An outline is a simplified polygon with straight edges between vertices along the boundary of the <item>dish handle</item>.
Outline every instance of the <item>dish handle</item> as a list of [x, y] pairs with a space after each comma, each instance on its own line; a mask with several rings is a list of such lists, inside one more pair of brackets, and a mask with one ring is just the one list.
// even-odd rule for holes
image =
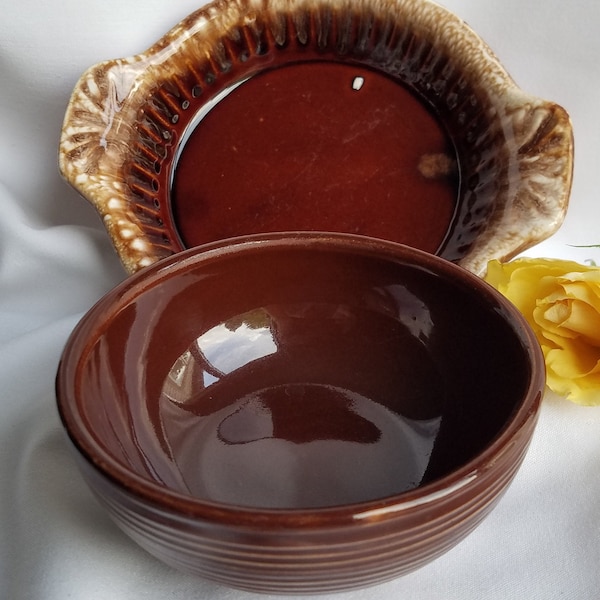
[[506, 150], [508, 175], [506, 181], [498, 191], [496, 205], [486, 231], [479, 236], [467, 256], [458, 264], [479, 275], [485, 275], [488, 261], [493, 258], [505, 261], [549, 237], [560, 227], [566, 214], [572, 185], [574, 146], [573, 130], [569, 115], [564, 108], [552, 102], [529, 96], [517, 89], [508, 94], [501, 118], [508, 140]]
[[[59, 169], [62, 176], [84, 197], [89, 200], [103, 218], [104, 224], [120, 256], [128, 258], [124, 265], [129, 274], [156, 261], [157, 248], [148, 241], [148, 231], [142, 228], [143, 215], [135, 214], [132, 204], [129, 200], [123, 167], [131, 151], [132, 125], [135, 121], [136, 105], [132, 100], [149, 79], [148, 74], [149, 65], [140, 57], [102, 62], [88, 69], [81, 77], [74, 90], [64, 118], [59, 149]], [[171, 253], [165, 250], [165, 256]]]

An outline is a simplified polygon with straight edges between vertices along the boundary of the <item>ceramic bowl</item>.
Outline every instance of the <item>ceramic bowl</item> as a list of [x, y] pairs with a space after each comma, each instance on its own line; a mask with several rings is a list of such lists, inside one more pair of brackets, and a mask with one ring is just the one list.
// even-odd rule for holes
[[350, 235], [301, 232], [244, 237], [185, 251], [135, 273], [107, 295], [80, 321], [66, 347], [57, 376], [58, 407], [87, 482], [119, 526], [144, 548], [171, 566], [235, 588], [272, 593], [315, 593], [346, 590], [383, 582], [418, 568], [455, 545], [489, 513], [511, 481], [523, 459], [536, 422], [545, 379], [542, 353], [523, 317], [495, 290], [466, 270], [432, 254], [387, 241]]
[[66, 112], [59, 153], [60, 172], [97, 208], [127, 270], [133, 272], [182, 249], [243, 234], [292, 230], [342, 231], [393, 240], [438, 254], [476, 273], [483, 273], [490, 258], [507, 259], [554, 233], [563, 220], [571, 186], [573, 148], [571, 124], [565, 111], [555, 104], [526, 94], [513, 82], [489, 47], [459, 18], [428, 0], [219, 0], [190, 15], [148, 50], [131, 58], [107, 61], [90, 68], [78, 82]]

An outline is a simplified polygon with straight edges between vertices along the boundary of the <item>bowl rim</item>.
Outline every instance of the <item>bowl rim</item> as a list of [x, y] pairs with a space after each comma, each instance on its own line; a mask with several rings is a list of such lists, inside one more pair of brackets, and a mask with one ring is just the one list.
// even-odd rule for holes
[[[511, 446], [511, 441], [528, 424], [537, 420], [545, 386], [545, 365], [541, 348], [533, 331], [523, 316], [513, 304], [490, 285], [469, 271], [447, 260], [403, 244], [354, 234], [300, 231], [245, 235], [189, 249], [161, 260], [127, 278], [97, 301], [76, 325], [66, 343], [57, 368], [55, 385], [58, 413], [65, 431], [78, 452], [95, 470], [122, 490], [165, 510], [213, 522], [242, 524], [253, 526], [266, 523], [274, 527], [334, 526], [359, 521], [380, 520], [450, 498], [454, 493], [470, 486], [483, 475], [487, 474]], [[456, 284], [482, 296], [497, 307], [497, 311], [510, 326], [521, 342], [530, 362], [530, 377], [522, 398], [500, 431], [478, 454], [456, 469], [422, 486], [386, 497], [351, 504], [310, 508], [261, 508], [230, 504], [196, 498], [171, 490], [133, 472], [117, 460], [98, 443], [80, 415], [77, 397], [80, 357], [86, 355], [94, 341], [90, 334], [103, 331], [110, 319], [106, 319], [102, 328], [98, 319], [110, 307], [111, 318], [123, 306], [162, 280], [172, 277], [198, 264], [249, 248], [291, 245], [312, 248], [324, 247], [387, 257], [407, 262], [444, 278], [453, 278]]]

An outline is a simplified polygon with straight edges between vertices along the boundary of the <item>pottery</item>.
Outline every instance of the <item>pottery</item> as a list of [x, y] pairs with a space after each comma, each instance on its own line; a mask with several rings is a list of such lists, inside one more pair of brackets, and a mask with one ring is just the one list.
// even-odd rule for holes
[[559, 105], [527, 94], [515, 84], [488, 46], [457, 16], [428, 0], [219, 0], [194, 12], [145, 52], [130, 58], [106, 61], [90, 68], [77, 84], [66, 112], [58, 158], [62, 174], [99, 212], [128, 273], [186, 248], [238, 235], [274, 231], [313, 230], [350, 232], [401, 242], [444, 257], [480, 275], [490, 259], [507, 259], [554, 233], [564, 218], [571, 186], [573, 155], [572, 130], [568, 115]]
[[523, 460], [537, 420], [545, 380], [542, 352], [525, 320], [508, 301], [474, 274], [429, 253], [380, 239], [332, 233], [287, 232], [232, 239], [181, 252], [137, 272], [106, 295], [77, 325], [65, 349], [57, 376], [58, 407], [86, 481], [117, 524], [147, 551], [173, 567], [232, 587], [259, 592], [308, 594], [354, 589], [396, 578], [434, 559], [464, 538], [495, 506]]

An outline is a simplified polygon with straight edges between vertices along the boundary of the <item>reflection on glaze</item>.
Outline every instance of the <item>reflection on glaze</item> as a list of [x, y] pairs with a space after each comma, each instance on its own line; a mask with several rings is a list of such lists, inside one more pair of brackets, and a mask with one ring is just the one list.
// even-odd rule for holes
[[[383, 497], [418, 486], [425, 476], [441, 424], [445, 389], [426, 348], [434, 326], [427, 307], [404, 286], [393, 285], [376, 289], [377, 305], [386, 307], [390, 314], [345, 305], [309, 302], [261, 307], [214, 325], [197, 337], [175, 362], [164, 381], [159, 412], [165, 439], [187, 492], [220, 502], [267, 507], [327, 506]], [[407, 354], [420, 359], [402, 361]], [[338, 374], [335, 382], [330, 381], [332, 372]], [[371, 347], [366, 354], [363, 345]]]
[[[174, 402], [184, 402], [190, 393], [191, 378], [195, 375], [202, 377], [202, 386], [207, 387], [232, 372], [255, 360], [276, 352], [276, 347], [271, 330], [268, 325], [268, 315], [263, 311], [258, 310], [253, 313], [241, 316], [237, 323], [228, 322], [217, 325], [198, 337], [190, 349], [185, 351], [172, 367], [165, 385], [165, 392]], [[267, 319], [267, 325], [260, 324], [263, 319]], [[195, 373], [200, 368], [200, 374]]]
[[250, 506], [289, 508], [333, 505], [382, 497], [416, 487], [425, 475], [442, 417], [419, 421], [406, 418], [369, 399], [347, 390], [326, 386], [297, 384], [257, 391], [205, 417], [194, 419], [174, 405], [164, 408], [168, 418], [166, 429], [176, 461], [189, 491], [196, 496], [229, 503]]
[[414, 337], [424, 342], [428, 341], [433, 329], [433, 323], [430, 311], [424, 302], [411, 292], [406, 286], [399, 284], [393, 284], [381, 291], [394, 299], [394, 303], [398, 308], [396, 316], [400, 321], [410, 332]]
[[[347, 390], [324, 385], [320, 386], [295, 383], [257, 391], [242, 399], [237, 409], [223, 420], [217, 431], [218, 438], [227, 445], [244, 444], [271, 438], [279, 438], [298, 444], [331, 439], [368, 444], [377, 443], [381, 437], [381, 431], [371, 421], [360, 414], [360, 399]], [[318, 406], [308, 419], [301, 413], [308, 401]], [[286, 427], [291, 414], [300, 422], [304, 421], [303, 426], [297, 426], [292, 429]]]

